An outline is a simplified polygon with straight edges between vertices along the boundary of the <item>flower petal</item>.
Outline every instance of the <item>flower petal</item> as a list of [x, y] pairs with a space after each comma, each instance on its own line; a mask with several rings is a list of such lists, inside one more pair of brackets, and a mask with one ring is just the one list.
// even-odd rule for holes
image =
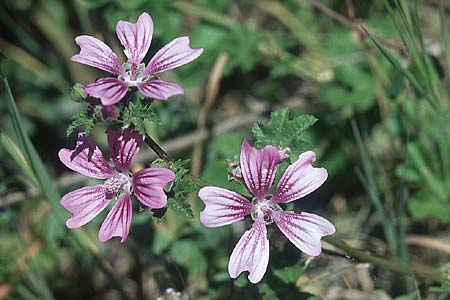
[[94, 186], [87, 186], [68, 193], [61, 198], [60, 203], [63, 207], [73, 214], [73, 216], [67, 220], [66, 225], [69, 228], [77, 228], [82, 226], [89, 222], [103, 210], [108, 205], [112, 198], [112, 195], [107, 195], [106, 191], [103, 185], [96, 185]]
[[249, 145], [247, 141], [244, 138], [241, 149], [240, 160], [240, 166], [243, 178], [247, 187], [250, 191], [257, 199], [262, 200], [266, 195], [274, 180], [277, 168], [280, 158], [280, 156], [276, 147], [268, 145], [261, 149], [257, 149]]
[[285, 203], [293, 201], [311, 193], [323, 184], [327, 178], [328, 174], [326, 168], [314, 168], [312, 165], [316, 158], [314, 151], [308, 151], [301, 154], [298, 160], [287, 168], [279, 182], [276, 190], [272, 198], [273, 201], [277, 203]]
[[135, 156], [139, 151], [142, 144], [145, 138], [136, 131], [128, 129], [123, 131], [119, 130], [107, 130], [107, 136], [109, 148], [109, 155], [111, 160], [118, 169], [125, 173], [128, 172], [130, 166], [132, 161]]
[[122, 67], [120, 62], [117, 56], [111, 49], [111, 48], [101, 41], [91, 36], [83, 35], [75, 38], [75, 42], [79, 45], [80, 49], [80, 53], [76, 55], [72, 56], [71, 60], [77, 62], [101, 69], [110, 73], [118, 75], [122, 73]]
[[140, 92], [146, 96], [146, 97], [151, 98], [163, 100], [167, 100], [171, 96], [184, 93], [184, 90], [178, 85], [174, 83], [168, 82], [155, 78], [147, 81], [143, 83], [138, 83], [137, 86]]
[[313, 256], [318, 256], [321, 252], [321, 244], [320, 240], [322, 236], [330, 235], [335, 233], [335, 228], [329, 221], [317, 215], [304, 212], [297, 214], [293, 212], [278, 212], [274, 214], [274, 221], [280, 230], [295, 246], [308, 255]]
[[116, 26], [116, 32], [119, 39], [121, 43], [125, 48], [124, 52], [128, 59], [129, 64], [135, 66], [139, 65], [144, 58], [150, 46], [153, 32], [153, 23], [151, 18], [148, 13], [144, 13], [140, 15], [137, 23], [132, 23], [124, 21], [119, 21]]
[[61, 149], [58, 154], [61, 162], [69, 168], [86, 176], [98, 179], [104, 179], [115, 176], [116, 172], [111, 167], [104, 158], [101, 151], [94, 143], [90, 137], [83, 132], [79, 132], [75, 150]]
[[188, 37], [178, 37], [170, 42], [157, 52], [150, 61], [147, 66], [143, 73], [143, 76], [152, 75], [172, 69], [173, 69], [188, 63], [196, 59], [202, 54], [203, 50], [202, 48], [194, 49], [190, 48], [189, 43], [190, 42]]
[[99, 241], [104, 242], [116, 236], [121, 237], [121, 242], [124, 242], [128, 236], [131, 223], [132, 211], [132, 205], [131, 201], [130, 196], [126, 191], [116, 203], [108, 214], [106, 218], [103, 222], [99, 231]]
[[248, 271], [249, 273], [248, 278], [251, 283], [258, 283], [263, 277], [267, 268], [269, 257], [269, 242], [266, 236], [267, 234], [265, 223], [256, 221], [253, 225], [251, 229], [245, 232], [235, 247], [231, 255], [228, 267], [229, 273], [232, 278], [237, 278], [241, 272]]
[[163, 189], [167, 184], [175, 179], [175, 174], [171, 170], [163, 168], [147, 168], [133, 174], [133, 186], [134, 194], [139, 201], [144, 205], [151, 208], [161, 208], [167, 205], [167, 197]]
[[233, 223], [243, 219], [252, 212], [252, 206], [249, 200], [239, 194], [222, 188], [214, 187], [205, 187], [200, 190], [198, 196], [206, 205], [205, 209], [200, 214], [200, 220], [203, 225], [209, 227], [219, 227]]
[[84, 91], [91, 96], [100, 99], [102, 104], [107, 106], [112, 105], [120, 101], [126, 94], [128, 90], [128, 85], [124, 82], [115, 78], [107, 77], [105, 78], [101, 78], [95, 82], [90, 84], [85, 85]]

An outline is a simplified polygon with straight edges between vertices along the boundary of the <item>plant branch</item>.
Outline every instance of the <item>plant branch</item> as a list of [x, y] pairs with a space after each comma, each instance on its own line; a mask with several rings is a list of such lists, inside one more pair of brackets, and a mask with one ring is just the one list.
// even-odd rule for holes
[[411, 275], [412, 274], [417, 275], [417, 276], [430, 281], [441, 281], [441, 276], [439, 272], [435, 271], [432, 272], [417, 268], [408, 266], [405, 266], [380, 257], [374, 256], [365, 251], [360, 250], [353, 247], [344, 241], [335, 237], [329, 236], [322, 239], [337, 248], [343, 251], [353, 259], [357, 261], [366, 262], [371, 263], [378, 266], [392, 271], [398, 273]]
[[166, 161], [172, 161], [172, 160], [166, 151], [157, 143], [147, 134], [145, 136], [145, 141], [148, 146], [156, 153], [158, 157]]

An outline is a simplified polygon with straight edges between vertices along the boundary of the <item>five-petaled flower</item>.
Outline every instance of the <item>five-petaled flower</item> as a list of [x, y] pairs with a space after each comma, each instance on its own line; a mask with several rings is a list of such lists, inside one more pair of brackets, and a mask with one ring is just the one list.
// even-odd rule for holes
[[280, 230], [295, 246], [308, 255], [315, 256], [321, 254], [321, 245], [320, 240], [322, 236], [333, 234], [335, 230], [334, 226], [327, 220], [317, 215], [305, 212], [297, 213], [282, 210], [279, 204], [294, 201], [312, 192], [324, 183], [327, 177], [327, 171], [323, 168], [315, 168], [311, 165], [315, 160], [315, 153], [311, 151], [302, 153], [296, 162], [289, 166], [281, 178], [273, 194], [269, 194], [269, 190], [273, 183], [278, 165], [281, 160], [279, 151], [276, 147], [268, 145], [261, 149], [252, 148], [245, 139], [242, 145], [240, 160], [240, 167], [245, 184], [254, 197], [250, 200], [239, 194], [219, 187], [204, 187], [199, 192], [199, 196], [206, 206], [200, 214], [200, 220], [206, 227], [217, 227], [230, 224], [243, 219], [249, 214], [254, 222], [251, 229], [245, 232], [235, 247], [231, 255], [228, 267], [229, 275], [235, 279], [241, 272], [248, 271], [250, 283], [258, 283], [263, 277], [267, 268], [269, 257], [269, 243], [265, 226], [274, 222]]
[[78, 36], [75, 40], [80, 48], [80, 53], [70, 58], [74, 61], [101, 69], [118, 76], [117, 78], [110, 77], [102, 78], [84, 87], [84, 91], [92, 97], [100, 98], [103, 105], [112, 105], [120, 101], [126, 94], [129, 87], [137, 87], [139, 91], [147, 97], [164, 100], [176, 94], [183, 94], [183, 89], [177, 84], [158, 79], [155, 75], [191, 62], [202, 54], [203, 49], [190, 49], [188, 37], [178, 37], [166, 45], [156, 53], [146, 66], [142, 61], [146, 55], [150, 46], [153, 32], [153, 23], [149, 14], [143, 12], [136, 23], [132, 23], [124, 21], [119, 21], [116, 26], [116, 32], [119, 39], [124, 48], [124, 52], [127, 58], [127, 63], [121, 64], [116, 54], [103, 42], [91, 36], [84, 35]]
[[99, 241], [104, 242], [115, 236], [121, 237], [121, 242], [125, 241], [129, 232], [132, 213], [132, 203], [130, 197], [132, 193], [144, 205], [151, 208], [163, 208], [167, 202], [167, 197], [163, 189], [168, 183], [174, 180], [175, 175], [171, 170], [163, 168], [147, 168], [134, 173], [129, 171], [132, 160], [139, 150], [144, 140], [143, 136], [132, 130], [121, 131], [117, 130], [107, 130], [110, 160], [114, 163], [115, 169], [105, 160], [101, 151], [94, 143], [92, 139], [83, 132], [79, 133], [75, 150], [61, 149], [58, 154], [61, 162], [71, 169], [89, 177], [99, 179], [105, 179], [104, 184], [83, 187], [64, 195], [60, 201], [61, 205], [74, 215], [65, 222], [68, 228], [77, 228], [89, 222], [103, 210], [117, 196], [117, 201], [103, 222], [99, 231]]

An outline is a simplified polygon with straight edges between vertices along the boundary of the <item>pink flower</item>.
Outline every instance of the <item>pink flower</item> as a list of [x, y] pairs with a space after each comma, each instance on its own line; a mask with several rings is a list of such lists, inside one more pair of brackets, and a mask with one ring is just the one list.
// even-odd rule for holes
[[167, 183], [175, 179], [175, 174], [170, 170], [163, 168], [147, 168], [132, 174], [129, 170], [132, 160], [139, 150], [145, 138], [133, 130], [122, 131], [114, 130], [108, 130], [109, 156], [115, 167], [111, 167], [100, 150], [94, 143], [90, 137], [86, 136], [84, 132], [79, 133], [77, 142], [74, 150], [64, 149], [59, 150], [59, 158], [64, 165], [73, 170], [89, 177], [99, 179], [106, 179], [103, 184], [84, 187], [68, 193], [60, 200], [61, 205], [74, 215], [66, 221], [67, 228], [78, 228], [89, 222], [109, 205], [110, 201], [117, 197], [118, 199], [103, 222], [99, 231], [99, 241], [104, 242], [115, 236], [121, 237], [121, 242], [125, 241], [128, 235], [130, 227], [132, 212], [131, 193], [144, 205], [153, 208], [162, 208], [167, 204], [167, 198], [163, 189]]
[[273, 194], [269, 194], [269, 190], [273, 183], [280, 158], [279, 150], [272, 146], [267, 146], [261, 149], [252, 148], [245, 139], [242, 145], [240, 160], [240, 166], [245, 184], [254, 197], [251, 201], [239, 194], [228, 190], [216, 187], [204, 187], [199, 192], [199, 196], [206, 206], [200, 214], [200, 220], [206, 227], [218, 227], [242, 220], [249, 214], [254, 222], [251, 229], [245, 232], [235, 247], [231, 255], [228, 267], [229, 274], [233, 278], [238, 277], [241, 272], [248, 271], [250, 283], [258, 283], [263, 277], [267, 268], [269, 257], [269, 243], [265, 226], [274, 222], [280, 230], [295, 246], [308, 255], [315, 256], [321, 254], [321, 245], [320, 240], [322, 236], [333, 234], [335, 230], [334, 226], [327, 220], [317, 215], [304, 212], [298, 213], [283, 211], [279, 204], [294, 201], [314, 191], [324, 183], [327, 177], [327, 171], [323, 168], [315, 168], [311, 166], [315, 159], [315, 152], [309, 151], [301, 154], [296, 162], [289, 166], [281, 178]]
[[155, 75], [165, 71], [179, 67], [192, 61], [202, 54], [203, 49], [190, 49], [188, 37], [180, 37], [173, 40], [157, 52], [149, 62], [147, 66], [142, 62], [149, 49], [153, 32], [153, 23], [149, 14], [143, 13], [138, 19], [137, 24], [124, 21], [119, 21], [116, 26], [116, 32], [119, 39], [124, 48], [124, 52], [128, 60], [122, 66], [117, 56], [105, 43], [91, 36], [83, 35], [76, 37], [75, 41], [80, 47], [80, 53], [71, 57], [72, 61], [95, 67], [118, 76], [117, 78], [110, 77], [102, 78], [84, 87], [84, 91], [92, 97], [100, 98], [103, 105], [112, 105], [120, 101], [125, 95], [130, 87], [135, 86], [146, 97], [165, 100], [174, 95], [184, 93], [183, 89], [176, 84], [158, 79]]

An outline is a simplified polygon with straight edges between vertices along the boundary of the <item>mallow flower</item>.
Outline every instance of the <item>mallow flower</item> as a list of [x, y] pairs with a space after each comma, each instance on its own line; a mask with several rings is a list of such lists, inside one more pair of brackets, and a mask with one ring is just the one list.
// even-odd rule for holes
[[295, 246], [306, 254], [314, 257], [321, 253], [320, 237], [333, 234], [335, 230], [334, 226], [324, 218], [317, 215], [305, 212], [297, 213], [283, 210], [279, 204], [291, 202], [313, 192], [324, 183], [327, 177], [326, 169], [313, 167], [312, 164], [315, 160], [315, 153], [311, 151], [304, 152], [299, 157], [297, 161], [290, 165], [282, 176], [273, 194], [268, 192], [273, 184], [278, 165], [282, 159], [277, 148], [269, 145], [261, 149], [252, 148], [245, 139], [242, 145], [240, 157], [240, 165], [241, 173], [245, 183], [253, 198], [249, 199], [235, 192], [222, 188], [210, 186], [202, 188], [199, 192], [199, 196], [206, 206], [200, 214], [200, 222], [207, 227], [217, 227], [227, 225], [243, 219], [249, 215], [253, 221], [252, 227], [244, 233], [233, 250], [229, 261], [228, 270], [231, 277], [236, 279], [244, 270], [249, 272], [248, 279], [253, 283], [259, 282], [263, 277], [267, 269], [269, 258], [269, 244], [266, 226], [274, 222], [279, 229]]
[[127, 58], [127, 62], [122, 64], [111, 48], [101, 41], [94, 37], [86, 35], [77, 36], [75, 40], [80, 48], [80, 53], [70, 58], [74, 61], [106, 71], [117, 76], [101, 78], [96, 81], [85, 86], [84, 91], [91, 96], [100, 99], [103, 105], [112, 105], [120, 101], [126, 94], [129, 87], [136, 87], [141, 93], [150, 98], [165, 100], [174, 95], [184, 93], [183, 89], [177, 84], [161, 80], [157, 77], [159, 73], [179, 67], [192, 61], [202, 54], [203, 49], [190, 49], [188, 37], [179, 37], [171, 41], [156, 53], [146, 66], [142, 61], [146, 55], [150, 46], [153, 32], [153, 23], [149, 14], [143, 12], [138, 19], [137, 24], [124, 21], [119, 21], [116, 26], [116, 32], [120, 42], [124, 48], [124, 52]]
[[110, 165], [92, 139], [83, 132], [79, 132], [75, 150], [61, 149], [58, 154], [61, 162], [69, 168], [88, 177], [105, 180], [102, 184], [87, 186], [65, 194], [59, 202], [63, 207], [73, 214], [66, 222], [67, 228], [78, 228], [89, 222], [107, 207], [113, 199], [118, 199], [99, 228], [99, 241], [104, 242], [115, 236], [121, 237], [121, 242], [125, 241], [129, 232], [132, 215], [132, 206], [131, 197], [132, 193], [144, 206], [152, 208], [161, 208], [167, 205], [167, 197], [163, 190], [166, 184], [174, 180], [175, 175], [171, 170], [163, 168], [147, 168], [134, 173], [129, 172], [130, 166], [134, 157], [138, 152], [145, 138], [133, 130], [129, 129], [125, 131], [115, 130], [108, 130], [107, 135], [109, 150], [109, 156], [114, 166]]

